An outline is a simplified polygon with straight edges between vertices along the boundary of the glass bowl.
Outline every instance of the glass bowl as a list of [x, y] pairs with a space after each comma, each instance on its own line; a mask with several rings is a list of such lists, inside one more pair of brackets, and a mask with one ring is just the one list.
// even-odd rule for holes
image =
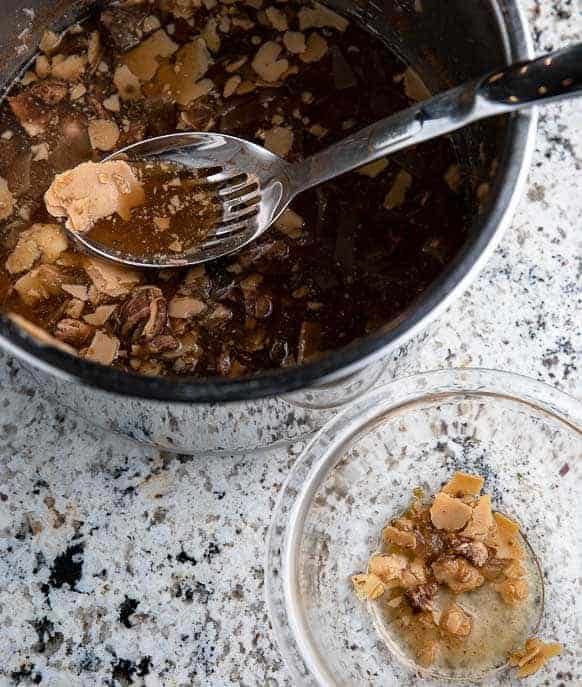
[[435, 371], [398, 380], [364, 395], [325, 426], [311, 441], [293, 468], [281, 492], [269, 532], [266, 568], [266, 593], [272, 624], [279, 646], [297, 685], [395, 687], [486, 681], [487, 687], [520, 683], [504, 662], [470, 674], [445, 674], [419, 668], [385, 639], [372, 603], [359, 602], [352, 588], [351, 575], [365, 571], [369, 556], [377, 550], [381, 528], [408, 507], [414, 487], [419, 487], [434, 495], [456, 469], [485, 476], [484, 492], [492, 494], [495, 509], [517, 520], [540, 565], [542, 585], [538, 606], [515, 649], [532, 633], [545, 640], [563, 643], [564, 651], [529, 681], [528, 685], [559, 684], [565, 674], [573, 684], [582, 684], [582, 492], [582, 405], [573, 398], [541, 382], [506, 372], [467, 369]]

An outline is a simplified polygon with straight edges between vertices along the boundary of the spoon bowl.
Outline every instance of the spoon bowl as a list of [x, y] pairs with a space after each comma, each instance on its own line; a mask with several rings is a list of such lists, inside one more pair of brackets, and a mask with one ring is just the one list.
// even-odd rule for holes
[[219, 219], [206, 240], [185, 252], [177, 255], [153, 255], [135, 256], [93, 240], [88, 234], [74, 233], [75, 239], [92, 252], [102, 257], [136, 267], [161, 267], [191, 265], [218, 258], [241, 249], [256, 238], [275, 221], [291, 200], [288, 193], [290, 164], [261, 146], [239, 138], [219, 133], [197, 132], [179, 132], [142, 141], [118, 150], [103, 161], [122, 160], [129, 162], [170, 163], [195, 174], [208, 190], [219, 207]]

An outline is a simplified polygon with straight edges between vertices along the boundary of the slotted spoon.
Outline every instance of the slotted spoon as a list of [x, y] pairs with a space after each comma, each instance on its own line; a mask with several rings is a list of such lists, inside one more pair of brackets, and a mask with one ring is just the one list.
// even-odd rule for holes
[[158, 268], [201, 263], [215, 259], [238, 250], [264, 233], [299, 193], [333, 178], [402, 149], [459, 129], [477, 120], [577, 95], [582, 92], [582, 44], [577, 44], [530, 61], [520, 62], [454, 88], [371, 125], [303, 161], [291, 164], [260, 146], [236, 137], [219, 133], [197, 132], [182, 132], [144, 140], [116, 152], [106, 159], [121, 158], [136, 161], [166, 161], [194, 170], [215, 190], [220, 209], [220, 218], [203, 243], [186, 253], [138, 257], [122, 253], [80, 234], [75, 236], [92, 252], [127, 265]]

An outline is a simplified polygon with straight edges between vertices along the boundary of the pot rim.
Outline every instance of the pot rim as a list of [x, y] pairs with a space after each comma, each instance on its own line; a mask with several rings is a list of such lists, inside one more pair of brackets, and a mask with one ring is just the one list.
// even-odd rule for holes
[[[397, 319], [378, 331], [302, 366], [264, 371], [252, 377], [236, 379], [208, 378], [184, 379], [141, 376], [81, 359], [57, 348], [37, 341], [4, 315], [0, 315], [0, 345], [9, 353], [34, 367], [66, 380], [123, 396], [169, 402], [206, 403], [246, 401], [287, 393], [342, 378], [385, 355], [404, 343], [440, 315], [477, 275], [496, 247], [511, 219], [524, 187], [534, 147], [537, 119], [537, 108], [511, 115], [498, 174], [491, 190], [488, 212], [477, 222], [473, 240], [468, 241], [439, 277]], [[534, 54], [523, 11], [511, 0], [503, 0], [496, 6], [498, 23], [508, 62], [529, 59]]]

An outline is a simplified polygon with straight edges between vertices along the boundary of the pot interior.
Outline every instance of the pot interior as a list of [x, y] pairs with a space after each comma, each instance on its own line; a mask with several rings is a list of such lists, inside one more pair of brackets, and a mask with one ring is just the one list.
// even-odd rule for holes
[[[476, 180], [472, 202], [472, 217], [463, 249], [430, 288], [397, 319], [373, 334], [301, 367], [270, 371], [251, 379], [197, 379], [171, 380], [142, 378], [75, 359], [31, 340], [12, 324], [6, 321], [3, 338], [13, 352], [26, 355], [29, 361], [72, 376], [83, 383], [141, 397], [183, 401], [238, 400], [291, 391], [325, 381], [332, 381], [362, 366], [369, 359], [405, 340], [443, 300], [469, 271], [493, 237], [507, 205], [520, 171], [529, 121], [522, 117], [502, 117], [474, 124], [453, 136], [459, 158]], [[514, 8], [493, 0], [452, 0], [444, 4], [439, 0], [403, 0], [365, 1], [329, 0], [330, 6], [347, 15], [376, 36], [416, 71], [432, 93], [437, 92], [501, 66], [525, 51], [524, 44], [517, 45], [522, 36], [509, 41], [505, 22], [513, 22], [512, 31], [520, 27]], [[100, 8], [108, 3], [84, 1], [5, 0], [4, 20], [0, 28], [0, 87], [9, 85], [34, 53], [43, 31], [48, 28], [59, 30], [84, 17], [96, 5]]]

